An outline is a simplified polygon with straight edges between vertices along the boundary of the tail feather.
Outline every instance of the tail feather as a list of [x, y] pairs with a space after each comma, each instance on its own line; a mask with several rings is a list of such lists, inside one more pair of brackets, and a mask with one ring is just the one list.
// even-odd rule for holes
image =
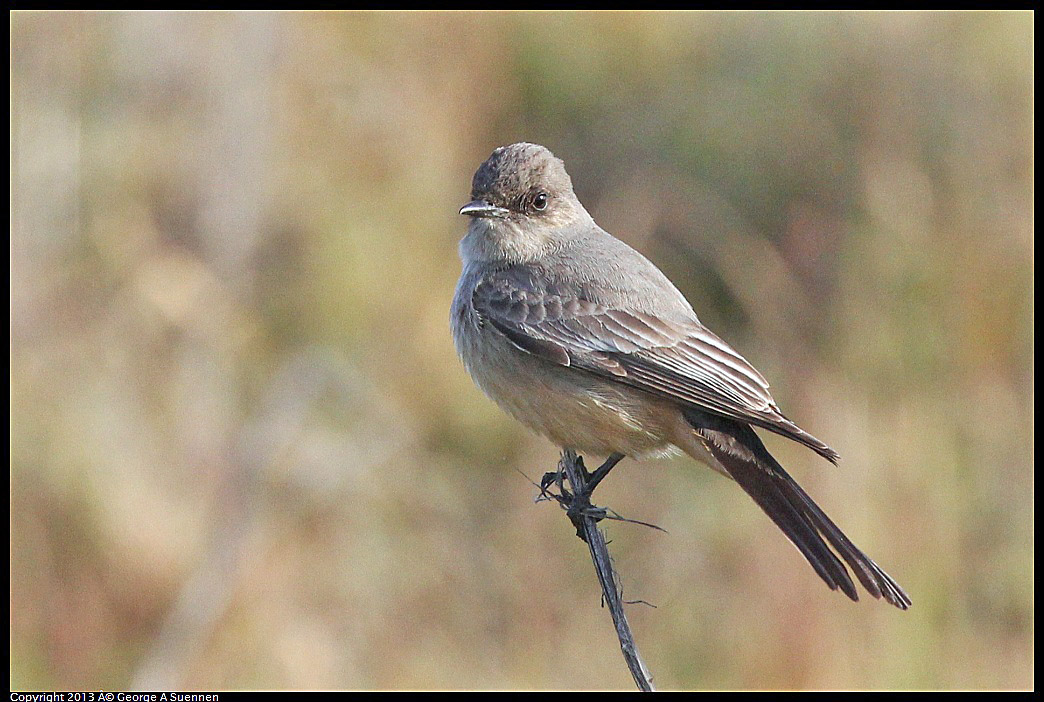
[[907, 609], [911, 603], [909, 596], [883, 569], [852, 543], [840, 529], [796, 482], [776, 463], [777, 468], [780, 474], [791, 489], [787, 499], [800, 502], [806, 514], [849, 565], [865, 588], [876, 598], [882, 597], [888, 602], [901, 609]]
[[858, 594], [848, 570], [827, 544], [829, 543], [852, 569], [859, 581], [870, 594], [904, 610], [910, 606], [911, 600], [899, 585], [871, 559], [859, 550], [772, 456], [749, 425], [691, 409], [686, 416], [706, 450], [751, 497], [796, 546], [831, 589], [841, 589], [851, 600], [858, 600]]
[[858, 594], [851, 578], [844, 565], [827, 546], [806, 514], [795, 504], [791, 497], [774, 482], [764, 480], [753, 472], [762, 470], [757, 466], [729, 455], [717, 456], [729, 472], [795, 545], [832, 590], [840, 589], [853, 600], [858, 600]]

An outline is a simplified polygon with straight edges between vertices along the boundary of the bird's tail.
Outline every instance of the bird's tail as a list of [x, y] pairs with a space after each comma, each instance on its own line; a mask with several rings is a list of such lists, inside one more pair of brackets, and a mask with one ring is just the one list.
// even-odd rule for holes
[[[858, 600], [858, 594], [848, 570], [828, 544], [847, 562], [865, 589], [876, 598], [881, 598], [904, 611], [911, 605], [911, 599], [890, 576], [851, 542], [847, 537], [769, 453], [755, 432], [749, 425], [696, 410], [685, 410], [685, 418], [693, 428], [693, 441], [698, 442], [719, 465], [714, 467], [730, 476], [743, 488], [794, 544], [831, 589], [841, 589], [851, 600]], [[706, 456], [690, 451], [695, 457], [705, 460]]]

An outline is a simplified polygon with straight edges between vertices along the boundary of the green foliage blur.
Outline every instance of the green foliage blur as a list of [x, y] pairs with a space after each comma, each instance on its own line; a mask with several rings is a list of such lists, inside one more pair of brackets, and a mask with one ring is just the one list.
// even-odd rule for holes
[[596, 501], [670, 532], [607, 522], [616, 564], [630, 605], [636, 639], [660, 689], [1033, 688], [1033, 16], [1029, 13], [14, 13], [11, 17], [11, 684], [14, 689], [632, 689], [586, 550], [555, 505], [535, 502], [534, 481], [555, 465], [559, 449], [513, 422], [476, 389], [455, 355], [447, 323], [472, 172], [495, 146], [524, 140], [544, 144], [565, 161], [581, 198], [601, 225], [661, 265], [707, 323], [765, 373], [784, 412], [843, 454], [836, 470], [803, 448], [769, 435], [769, 447], [846, 532], [909, 591], [915, 605], [905, 614], [865, 596], [857, 605], [828, 589], [741, 489], [686, 458], [620, 464]]

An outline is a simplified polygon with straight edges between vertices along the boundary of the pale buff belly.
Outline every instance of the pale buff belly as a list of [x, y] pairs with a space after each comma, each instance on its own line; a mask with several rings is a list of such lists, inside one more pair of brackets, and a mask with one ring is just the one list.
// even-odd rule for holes
[[458, 339], [458, 351], [479, 387], [502, 408], [518, 420], [562, 447], [603, 456], [617, 452], [636, 457], [667, 454], [674, 449], [671, 438], [678, 430], [682, 414], [672, 404], [645, 393], [572, 367], [560, 366], [518, 349], [496, 331], [472, 327], [463, 339]]

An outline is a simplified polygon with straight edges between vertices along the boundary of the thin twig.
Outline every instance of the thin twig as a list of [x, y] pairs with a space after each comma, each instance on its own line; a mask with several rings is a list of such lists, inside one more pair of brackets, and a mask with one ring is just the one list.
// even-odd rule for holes
[[[577, 530], [577, 535], [587, 543], [603, 593], [603, 597], [611, 612], [624, 657], [638, 688], [643, 691], [654, 691], [651, 677], [639, 654], [624, 611], [620, 587], [617, 582], [604, 536], [597, 526], [597, 521], [607, 516], [606, 510], [591, 506], [590, 493], [604, 475], [596, 473], [598, 480], [592, 481], [580, 458], [572, 450], [565, 450], [559, 465], [559, 475], [564, 474], [572, 489], [567, 492], [559, 477], [558, 486], [561, 494], [552, 496], [567, 509], [567, 513]], [[546, 494], [546, 483], [542, 488], [542, 494]]]

